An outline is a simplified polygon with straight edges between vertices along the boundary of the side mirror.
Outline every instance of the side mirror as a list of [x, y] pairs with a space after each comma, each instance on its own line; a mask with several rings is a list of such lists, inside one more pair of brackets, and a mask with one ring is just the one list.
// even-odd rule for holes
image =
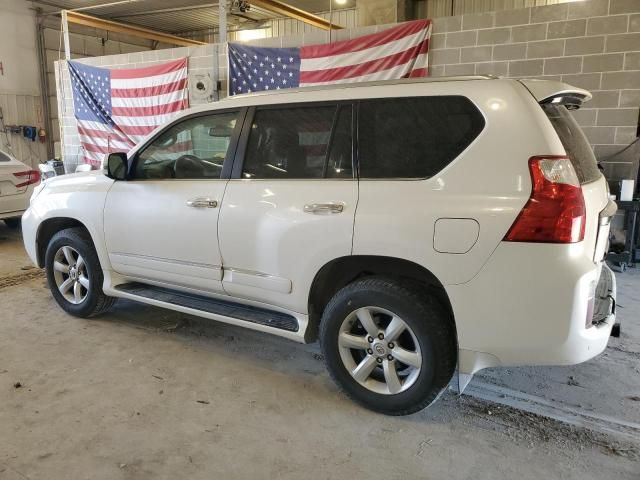
[[127, 176], [128, 166], [127, 154], [122, 152], [115, 153], [110, 153], [107, 159], [107, 176], [115, 180], [126, 180]]

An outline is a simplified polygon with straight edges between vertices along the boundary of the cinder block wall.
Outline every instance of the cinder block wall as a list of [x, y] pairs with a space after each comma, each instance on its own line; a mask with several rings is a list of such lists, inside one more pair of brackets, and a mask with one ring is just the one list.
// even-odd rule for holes
[[[518, 78], [523, 77], [560, 80], [591, 91], [594, 98], [574, 114], [593, 147], [597, 157], [602, 160], [610, 157], [635, 140], [638, 132], [640, 97], [640, 0], [591, 0], [586, 2], [577, 2], [488, 13], [472, 14], [434, 19], [434, 31], [430, 51], [430, 74], [436, 76], [448, 75], [491, 74]], [[615, 158], [603, 163], [608, 179], [636, 178], [635, 167], [630, 159], [622, 160]]]
[[[640, 0], [591, 0], [585, 2], [569, 3], [496, 12], [436, 18], [430, 50], [430, 72], [432, 76], [482, 74], [493, 74], [512, 77], [557, 79], [590, 90], [595, 98], [575, 113], [598, 157], [604, 159], [618, 152], [636, 138], [640, 103]], [[179, 48], [82, 59], [86, 63], [98, 66], [127, 68], [143, 66], [189, 56], [189, 74], [210, 74], [213, 78], [214, 52], [217, 56], [218, 76], [226, 89], [226, 53], [219, 44], [200, 47]], [[65, 62], [57, 62], [56, 79], [59, 93], [58, 104], [63, 132], [63, 152], [65, 161], [73, 169], [80, 150], [76, 129], [68, 72]], [[254, 45], [288, 47], [328, 42], [326, 32], [311, 32], [303, 35], [255, 40]], [[628, 156], [623, 159], [615, 157], [604, 163], [608, 179], [635, 178], [638, 163]], [[348, 39], [388, 28], [383, 25], [341, 30], [333, 33], [333, 40]], [[191, 96], [191, 105], [208, 101]]]

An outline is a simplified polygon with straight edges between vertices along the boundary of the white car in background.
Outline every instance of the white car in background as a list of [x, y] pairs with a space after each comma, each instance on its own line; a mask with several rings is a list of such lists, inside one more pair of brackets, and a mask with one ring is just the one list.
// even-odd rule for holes
[[33, 192], [34, 187], [40, 182], [40, 172], [31, 168], [5, 152], [0, 151], [0, 219], [4, 221], [9, 228], [17, 228], [20, 224], [20, 218], [29, 205], [29, 201]]

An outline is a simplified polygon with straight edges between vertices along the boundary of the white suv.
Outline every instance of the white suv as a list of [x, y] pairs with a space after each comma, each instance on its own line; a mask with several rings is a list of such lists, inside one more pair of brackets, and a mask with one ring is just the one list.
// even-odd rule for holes
[[615, 320], [615, 279], [603, 260], [615, 203], [609, 201], [607, 186], [587, 142], [568, 111], [590, 98], [589, 92], [557, 82], [467, 77], [411, 80], [302, 89], [238, 97], [188, 110], [127, 154], [110, 154], [106, 173], [78, 174], [52, 179], [37, 190], [23, 219], [24, 241], [31, 259], [46, 271], [53, 296], [66, 312], [84, 317], [100, 314], [120, 297], [307, 342], [320, 340], [329, 372], [349, 396], [373, 410], [393, 415], [413, 413], [435, 401], [458, 367], [462, 387], [479, 368], [527, 364], [572, 364], [588, 360], [604, 350]]

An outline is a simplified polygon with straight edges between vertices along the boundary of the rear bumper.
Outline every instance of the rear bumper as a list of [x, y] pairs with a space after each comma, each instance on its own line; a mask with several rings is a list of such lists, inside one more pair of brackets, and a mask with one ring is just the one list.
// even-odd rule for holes
[[[594, 264], [589, 255], [585, 255], [582, 244], [564, 245], [511, 243], [502, 242], [475, 279], [465, 284], [447, 286], [456, 321], [460, 349], [491, 356], [497, 365], [564, 365], [581, 363], [599, 354], [606, 348], [615, 320], [615, 276], [605, 264]], [[600, 317], [587, 320], [589, 301], [596, 284], [601, 297], [594, 310]]]
[[616, 279], [614, 274], [607, 264], [603, 263], [596, 291], [594, 314], [592, 319], [592, 323], [597, 329], [609, 325], [615, 325], [616, 321]]

